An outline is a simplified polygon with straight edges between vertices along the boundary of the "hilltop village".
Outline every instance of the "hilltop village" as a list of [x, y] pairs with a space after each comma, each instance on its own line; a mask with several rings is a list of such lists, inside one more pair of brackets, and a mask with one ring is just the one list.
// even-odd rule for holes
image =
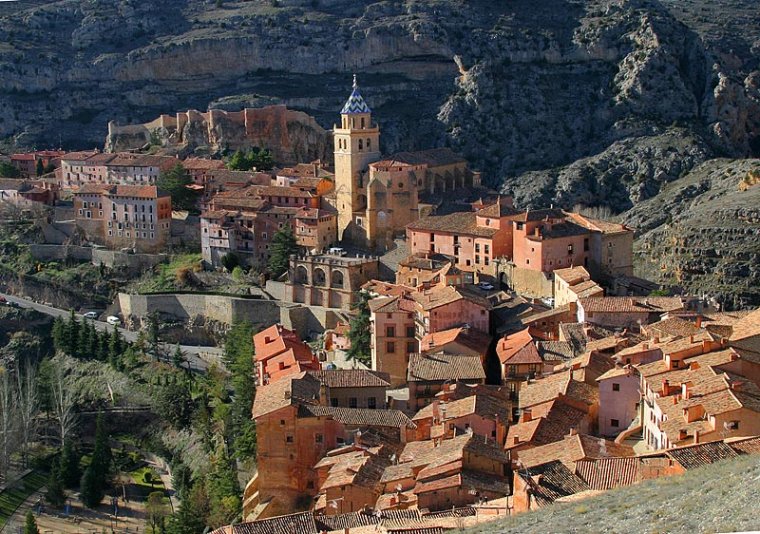
[[[414, 532], [436, 534], [659, 477], [671, 476], [721, 459], [760, 452], [760, 310], [726, 311], [700, 296], [677, 295], [634, 275], [633, 227], [553, 206], [528, 210], [482, 184], [479, 172], [449, 148], [381, 154], [382, 117], [375, 117], [354, 76], [353, 87], [333, 129], [334, 158], [265, 169], [231, 170], [225, 160], [138, 152], [44, 151], [11, 155], [6, 164], [16, 169], [19, 177], [0, 181], [0, 203], [28, 212], [44, 206], [47, 246], [111, 251], [114, 261], [157, 263], [173, 246], [196, 247], [208, 272], [243, 270], [262, 274], [251, 300], [216, 295], [203, 312], [221, 321], [220, 307], [257, 325], [253, 338], [256, 391], [251, 411], [257, 434], [256, 472], [243, 488], [243, 522], [219, 528], [216, 533]], [[111, 316], [120, 324], [140, 327], [140, 314], [131, 295], [121, 294]], [[168, 174], [181, 181], [180, 193], [159, 187]], [[270, 303], [274, 312], [255, 317], [250, 306]], [[151, 311], [171, 315], [163, 300], [152, 303]], [[271, 265], [285, 259], [276, 273]]]

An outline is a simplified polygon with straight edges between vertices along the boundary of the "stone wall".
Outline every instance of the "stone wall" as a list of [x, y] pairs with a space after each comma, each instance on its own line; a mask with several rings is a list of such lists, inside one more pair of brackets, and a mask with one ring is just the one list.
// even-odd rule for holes
[[125, 319], [132, 317], [144, 317], [151, 313], [156, 313], [183, 321], [187, 321], [196, 317], [203, 317], [207, 320], [228, 324], [243, 320], [250, 321], [254, 326], [265, 327], [277, 323], [280, 319], [280, 313], [278, 303], [272, 300], [243, 298], [220, 295], [198, 294], [169, 294], [135, 295], [119, 293], [118, 301], [121, 312]]
[[523, 296], [537, 298], [546, 298], [553, 297], [553, 273], [549, 272], [546, 273], [518, 267], [512, 264], [501, 265], [499, 278], [500, 282], [506, 284], [514, 291]]
[[29, 251], [35, 259], [42, 261], [86, 261], [96, 265], [103, 265], [110, 268], [124, 268], [130, 271], [139, 272], [166, 261], [167, 256], [163, 254], [131, 254], [103, 249], [70, 245], [32, 244]]

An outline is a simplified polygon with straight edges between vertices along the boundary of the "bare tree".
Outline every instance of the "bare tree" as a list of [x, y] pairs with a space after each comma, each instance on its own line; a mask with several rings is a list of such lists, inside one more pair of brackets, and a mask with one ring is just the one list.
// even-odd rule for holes
[[31, 443], [35, 441], [37, 436], [38, 424], [37, 417], [39, 413], [39, 395], [37, 383], [37, 371], [35, 366], [31, 362], [27, 361], [23, 374], [19, 368], [16, 373], [17, 384], [16, 389], [20, 428], [21, 447], [23, 467], [26, 467], [28, 463], [29, 449]]
[[0, 368], [0, 475], [6, 477], [10, 469], [11, 456], [15, 451], [17, 440], [17, 420], [14, 385], [9, 373], [6, 369]]
[[73, 429], [76, 423], [76, 414], [74, 409], [76, 404], [76, 397], [69, 380], [67, 380], [63, 370], [60, 366], [56, 366], [51, 382], [51, 389], [52, 407], [58, 426], [58, 430], [62, 448], [65, 445], [66, 439]]

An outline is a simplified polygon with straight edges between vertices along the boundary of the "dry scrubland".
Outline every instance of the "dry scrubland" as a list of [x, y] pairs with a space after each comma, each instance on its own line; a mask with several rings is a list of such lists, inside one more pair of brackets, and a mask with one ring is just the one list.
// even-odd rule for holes
[[497, 522], [467, 532], [471, 534], [534, 533], [540, 534], [553, 533], [697, 533], [755, 531], [760, 530], [760, 505], [756, 496], [760, 493], [760, 459], [756, 456], [749, 456], [691, 471], [684, 475], [656, 480], [630, 487], [608, 492], [596, 497], [573, 503], [556, 505], [542, 509], [539, 513], [523, 514], [510, 520]]

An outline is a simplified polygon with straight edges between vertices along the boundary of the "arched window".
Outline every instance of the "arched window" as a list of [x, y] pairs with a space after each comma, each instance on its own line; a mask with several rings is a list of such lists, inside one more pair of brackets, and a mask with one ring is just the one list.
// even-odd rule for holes
[[361, 128], [364, 129], [365, 127], [365, 118], [363, 117], [359, 120], [361, 120]]
[[368, 150], [371, 149], [371, 139], [368, 138], [366, 141], [366, 146]]
[[296, 283], [301, 284], [308, 284], [308, 274], [307, 270], [304, 266], [300, 265], [296, 267], [295, 278]]
[[343, 272], [336, 270], [332, 270], [331, 286], [334, 288], [338, 288], [342, 289], [344, 286], [344, 281]]
[[363, 143], [362, 139], [359, 139], [358, 144], [358, 149], [361, 150], [363, 149]]
[[318, 286], [326, 286], [326, 276], [325, 271], [321, 268], [316, 268], [313, 272], [313, 285]]

